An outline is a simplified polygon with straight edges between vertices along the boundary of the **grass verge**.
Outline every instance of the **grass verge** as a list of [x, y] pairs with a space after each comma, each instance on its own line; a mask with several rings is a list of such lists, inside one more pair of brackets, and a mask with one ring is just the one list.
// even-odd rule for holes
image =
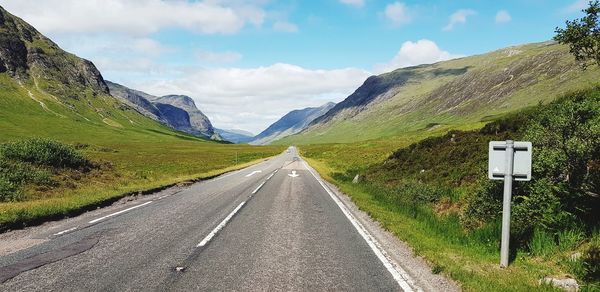
[[375, 220], [381, 223], [383, 227], [411, 246], [416, 254], [424, 257], [429, 261], [434, 272], [445, 274], [460, 282], [465, 291], [554, 291], [552, 287], [541, 286], [537, 283], [543, 276], [558, 272], [557, 267], [527, 257], [519, 252], [509, 268], [504, 269], [499, 267], [499, 251], [490, 246], [483, 245], [472, 242], [466, 244], [457, 237], [455, 232], [447, 232], [454, 229], [452, 225], [455, 218], [445, 218], [439, 221], [423, 213], [416, 216], [409, 210], [403, 209], [395, 205], [380, 201], [371, 194], [373, 190], [360, 184], [341, 182], [332, 178], [332, 169], [322, 162], [309, 158], [303, 158], [327, 180], [339, 187], [341, 191], [348, 195], [359, 208], [367, 213]]
[[0, 203], [0, 233], [12, 229], [17, 229], [39, 224], [52, 220], [57, 220], [78, 215], [84, 212], [108, 205], [126, 196], [136, 194], [149, 194], [183, 183], [195, 182], [212, 178], [225, 173], [241, 169], [265, 161], [265, 157], [240, 164], [193, 175], [176, 176], [158, 181], [134, 181], [127, 183], [123, 181], [115, 185], [111, 186], [101, 183], [79, 188], [68, 190], [61, 196], [28, 201]]

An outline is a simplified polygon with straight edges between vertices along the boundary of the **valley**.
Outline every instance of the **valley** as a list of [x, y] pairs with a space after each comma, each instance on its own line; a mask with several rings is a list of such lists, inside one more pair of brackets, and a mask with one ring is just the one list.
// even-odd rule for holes
[[[544, 12], [547, 19], [561, 18], [553, 34], [514, 30], [508, 11], [488, 3], [464, 2], [478, 9], [454, 9], [445, 26], [426, 32], [444, 41], [444, 50], [428, 38], [404, 42], [393, 59], [381, 63], [379, 57], [389, 41], [416, 31], [416, 11], [447, 11], [447, 7], [416, 6], [402, 2], [334, 1], [320, 5], [344, 5], [353, 11], [344, 26], [308, 13], [305, 23], [290, 16], [298, 4], [284, 12], [269, 0], [241, 4], [236, 1], [117, 1], [106, 7], [87, 1], [63, 6], [92, 19], [98, 10], [106, 16], [95, 23], [72, 18], [83, 26], [64, 25], [51, 8], [40, 4], [43, 14], [25, 2], [0, 1], [0, 290], [137, 290], [440, 291], [600, 291], [600, 111], [599, 0]], [[503, 183], [487, 179], [489, 141], [530, 141], [533, 146], [532, 181], [512, 183], [509, 266], [498, 266], [502, 220]], [[485, 28], [463, 31], [462, 39], [451, 36], [467, 26], [467, 19]], [[93, 58], [93, 62], [62, 49], [63, 44]], [[369, 29], [345, 26], [369, 18]], [[515, 13], [515, 23], [529, 27], [521, 14]], [[565, 22], [578, 9], [583, 18]], [[285, 58], [304, 63], [300, 66], [284, 63]], [[337, 10], [337, 18], [349, 11]]]

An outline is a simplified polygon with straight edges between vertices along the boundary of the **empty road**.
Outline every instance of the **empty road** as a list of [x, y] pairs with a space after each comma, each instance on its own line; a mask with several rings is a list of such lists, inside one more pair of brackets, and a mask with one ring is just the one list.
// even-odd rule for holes
[[0, 257], [0, 291], [165, 291], [214, 290], [337, 291], [398, 291], [415, 289], [411, 281], [400, 268], [391, 263], [366, 231], [353, 218], [351, 214], [310, 168], [298, 157], [294, 147], [280, 155], [251, 167], [187, 186], [177, 193], [146, 197], [118, 206], [114, 206], [70, 219], [51, 228], [36, 227], [36, 235], [28, 240], [36, 243]]

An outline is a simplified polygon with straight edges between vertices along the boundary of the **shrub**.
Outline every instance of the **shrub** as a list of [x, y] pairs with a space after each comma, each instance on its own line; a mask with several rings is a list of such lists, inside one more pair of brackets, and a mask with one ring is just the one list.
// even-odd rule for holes
[[54, 184], [51, 173], [47, 169], [35, 167], [26, 163], [8, 161], [0, 157], [0, 201], [19, 201], [25, 198], [24, 194], [21, 189], [22, 185], [29, 183], [40, 185], [50, 185]]
[[90, 161], [84, 158], [84, 156], [72, 147], [56, 141], [37, 138], [19, 141], [5, 144], [0, 147], [0, 155], [7, 159], [15, 161], [25, 162], [37, 165], [59, 168], [75, 168], [75, 169], [88, 167], [91, 165]]
[[468, 195], [466, 199], [467, 207], [463, 212], [461, 218], [461, 222], [465, 228], [472, 230], [476, 229], [488, 223], [498, 219], [501, 215], [502, 208], [503, 186], [501, 182], [489, 180], [486, 178], [481, 180], [481, 183], [478, 189]]
[[0, 201], [17, 201], [25, 199], [25, 195], [23, 189], [23, 185], [32, 184], [40, 186], [50, 186], [56, 184], [52, 177], [52, 171], [57, 171], [63, 168], [79, 169], [85, 170], [92, 166], [91, 162], [83, 157], [84, 156], [72, 147], [55, 141], [40, 139], [32, 139], [15, 142], [7, 143], [0, 146]]
[[23, 195], [20, 189], [19, 185], [12, 182], [3, 177], [0, 177], [0, 201], [18, 201], [22, 199]]
[[[599, 195], [600, 191], [600, 87], [593, 90], [573, 93], [549, 104], [540, 106], [535, 111], [531, 111], [529, 121], [526, 125], [523, 139], [532, 141], [534, 147], [533, 154], [533, 179], [529, 182], [516, 182], [513, 187], [512, 232], [516, 240], [522, 243], [528, 242], [535, 229], [544, 230], [555, 234], [578, 227], [583, 223], [589, 229], [599, 223], [600, 203]], [[464, 226], [473, 228], [497, 220], [501, 213], [502, 189], [502, 182], [492, 182], [482, 177], [479, 189], [468, 197], [467, 206], [462, 217]]]

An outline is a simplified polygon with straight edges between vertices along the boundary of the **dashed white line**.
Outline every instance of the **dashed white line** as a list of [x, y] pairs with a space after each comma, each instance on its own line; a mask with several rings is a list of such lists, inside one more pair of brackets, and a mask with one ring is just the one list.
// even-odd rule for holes
[[276, 173], [272, 173], [269, 177], [268, 176], [266, 180], [270, 180], [274, 175]]
[[367, 243], [387, 270], [388, 270], [396, 281], [404, 291], [414, 291], [415, 284], [411, 277], [400, 267], [392, 263], [392, 262], [388, 257], [386, 252], [380, 246], [378, 242], [354, 216], [350, 212], [346, 207], [325, 185], [314, 173], [307, 164], [303, 161], [305, 167], [320, 184], [338, 206], [346, 217], [352, 224], [361, 236]]
[[79, 227], [74, 227], [72, 228], [71, 228], [61, 231], [52, 235], [57, 236], [76, 230]]
[[247, 201], [244, 201], [238, 205], [224, 220], [207, 235], [196, 247], [202, 247], [204, 246], [219, 232], [228, 222], [241, 208], [246, 202]]
[[104, 216], [100, 218], [95, 219], [88, 222], [89, 224], [93, 224], [95, 223], [114, 216], [127, 212], [132, 210], [149, 204], [153, 202], [154, 201], [148, 201], [148, 202], [138, 205], [122, 210], [108, 215]]
[[260, 189], [266, 182], [267, 181], [262, 182], [252, 193], [252, 195], [256, 194]]

